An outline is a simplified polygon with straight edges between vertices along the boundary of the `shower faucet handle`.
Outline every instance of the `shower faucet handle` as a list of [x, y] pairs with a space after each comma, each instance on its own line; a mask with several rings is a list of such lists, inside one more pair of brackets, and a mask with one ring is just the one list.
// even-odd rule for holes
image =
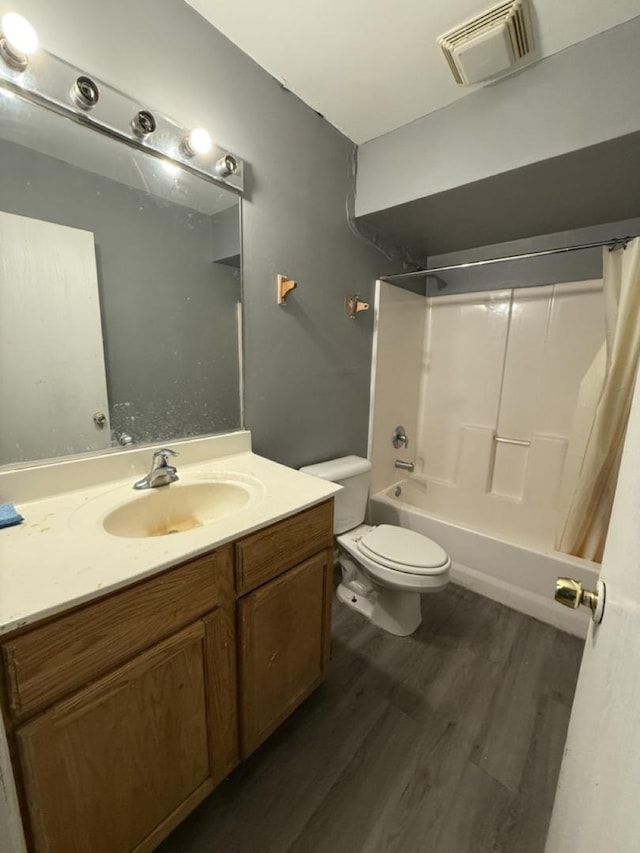
[[399, 425], [395, 429], [392, 436], [392, 441], [394, 448], [398, 449], [402, 447], [408, 448], [409, 443], [408, 438], [405, 430], [403, 426]]

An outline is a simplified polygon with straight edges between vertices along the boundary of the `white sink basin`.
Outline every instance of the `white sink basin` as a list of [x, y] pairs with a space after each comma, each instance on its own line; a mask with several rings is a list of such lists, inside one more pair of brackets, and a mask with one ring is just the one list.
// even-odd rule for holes
[[241, 482], [217, 481], [186, 484], [177, 483], [152, 489], [111, 511], [103, 520], [103, 527], [109, 533], [116, 536], [134, 538], [163, 536], [192, 530], [239, 511], [248, 504], [252, 496], [251, 489]]

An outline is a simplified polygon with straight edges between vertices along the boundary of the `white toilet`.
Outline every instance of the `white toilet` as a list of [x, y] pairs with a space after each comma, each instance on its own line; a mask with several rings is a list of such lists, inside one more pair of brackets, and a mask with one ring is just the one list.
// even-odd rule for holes
[[363, 524], [367, 505], [371, 466], [369, 461], [356, 455], [341, 458], [305, 467], [300, 471], [343, 485], [343, 489], [335, 497], [334, 532], [337, 540], [342, 579], [337, 591], [338, 598], [350, 607], [366, 616], [372, 623], [398, 636], [408, 636], [421, 624], [420, 594], [441, 591], [448, 582], [451, 561], [446, 552], [432, 540], [416, 532], [394, 525], [371, 526]]

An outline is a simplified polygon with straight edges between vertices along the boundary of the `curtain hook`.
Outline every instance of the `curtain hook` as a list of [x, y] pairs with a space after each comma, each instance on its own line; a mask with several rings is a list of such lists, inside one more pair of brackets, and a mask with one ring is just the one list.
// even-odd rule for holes
[[609, 253], [621, 248], [625, 250], [633, 238], [628, 236], [623, 238], [614, 238], [608, 246]]

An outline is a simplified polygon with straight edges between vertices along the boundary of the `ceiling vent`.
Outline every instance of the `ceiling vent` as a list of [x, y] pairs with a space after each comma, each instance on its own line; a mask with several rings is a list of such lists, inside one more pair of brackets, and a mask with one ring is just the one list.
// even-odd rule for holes
[[510, 0], [499, 3], [483, 13], [452, 29], [438, 38], [454, 78], [459, 85], [468, 85], [479, 82], [503, 73], [519, 63], [533, 52], [533, 38], [529, 0]]

